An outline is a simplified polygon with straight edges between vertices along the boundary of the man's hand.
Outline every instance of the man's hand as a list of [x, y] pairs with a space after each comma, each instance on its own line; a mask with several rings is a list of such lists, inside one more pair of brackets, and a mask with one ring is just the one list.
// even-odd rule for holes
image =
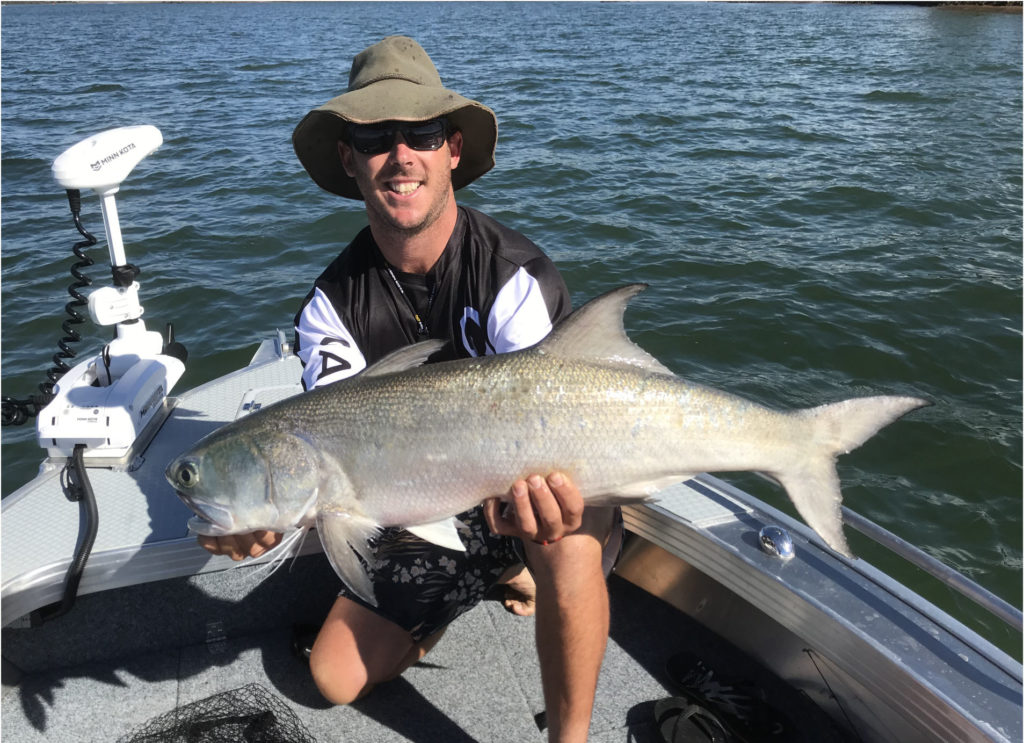
[[484, 502], [484, 514], [492, 533], [516, 537], [542, 544], [555, 542], [579, 529], [582, 522], [584, 503], [579, 491], [569, 478], [562, 473], [554, 472], [546, 478], [534, 474], [525, 480], [519, 480], [511, 486], [507, 499], [512, 505], [503, 511], [504, 499], [492, 498]]
[[197, 539], [200, 546], [215, 555], [226, 555], [235, 561], [240, 561], [247, 557], [255, 558], [264, 554], [279, 544], [283, 536], [281, 533], [266, 531], [257, 531], [246, 534], [219, 536], [198, 536]]

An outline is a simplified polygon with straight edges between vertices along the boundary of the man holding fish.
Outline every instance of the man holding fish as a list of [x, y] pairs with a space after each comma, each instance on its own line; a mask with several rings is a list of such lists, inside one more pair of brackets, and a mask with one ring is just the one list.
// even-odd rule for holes
[[[353, 376], [395, 350], [430, 338], [447, 341], [431, 361], [509, 352], [535, 345], [569, 312], [568, 290], [553, 264], [531, 241], [477, 211], [456, 205], [454, 192], [493, 168], [498, 122], [490, 109], [444, 88], [433, 63], [415, 40], [390, 36], [354, 57], [348, 90], [307, 115], [292, 134], [296, 154], [315, 182], [327, 191], [364, 202], [369, 224], [319, 277], [296, 317], [296, 350], [304, 364], [303, 385], [307, 390]], [[608, 601], [602, 553], [616, 551], [613, 509], [586, 507], [575, 484], [560, 472], [540, 472], [512, 484], [505, 506], [495, 498], [461, 516], [465, 553], [439, 547], [399, 528], [386, 529], [377, 542], [371, 568], [375, 606], [344, 586], [312, 647], [309, 667], [325, 698], [340, 705], [359, 699], [379, 683], [393, 679], [429, 651], [453, 619], [479, 602], [496, 581], [506, 580], [523, 598], [515, 610], [528, 614], [535, 594], [537, 642], [551, 741], [586, 741], [597, 680], [608, 633]], [[237, 559], [259, 556], [280, 542], [280, 533], [259, 532], [199, 539], [205, 549]]]

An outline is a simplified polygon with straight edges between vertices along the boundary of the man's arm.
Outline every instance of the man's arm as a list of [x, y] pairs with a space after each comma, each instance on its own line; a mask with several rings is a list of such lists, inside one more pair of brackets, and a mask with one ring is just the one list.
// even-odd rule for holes
[[493, 532], [522, 538], [528, 563], [537, 585], [536, 640], [549, 726], [549, 742], [586, 741], [600, 669], [606, 645], [609, 627], [609, 604], [601, 553], [612, 528], [613, 510], [605, 508], [584, 508], [581, 495], [570, 479], [555, 472], [546, 479], [535, 476], [516, 483], [511, 490], [513, 507], [507, 515], [502, 514], [500, 501], [491, 498], [485, 505], [485, 515]]
[[315, 288], [304, 303], [295, 320], [295, 350], [303, 366], [302, 381], [303, 388], [307, 390], [353, 376], [367, 367], [366, 361], [352, 334], [340, 317], [332, 302], [321, 289]]

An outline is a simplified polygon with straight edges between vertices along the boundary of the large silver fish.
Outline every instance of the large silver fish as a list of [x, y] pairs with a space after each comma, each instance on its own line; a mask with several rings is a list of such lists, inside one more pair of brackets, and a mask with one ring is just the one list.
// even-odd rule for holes
[[621, 322], [627, 301], [645, 286], [631, 284], [589, 302], [556, 327], [541, 344], [515, 353], [422, 365], [439, 344], [431, 341], [399, 350], [355, 377], [281, 401], [214, 431], [168, 465], [166, 477], [198, 517], [189, 521], [194, 532], [216, 536], [262, 529], [286, 531], [315, 524], [333, 567], [352, 590], [373, 603], [373, 589], [356, 554], [370, 560], [367, 542], [382, 526], [401, 526], [426, 539], [452, 549], [463, 549], [453, 517], [492, 496], [504, 495], [518, 477], [560, 469], [573, 479], [589, 505], [646, 500], [660, 489], [703, 471], [763, 471], [781, 483], [806, 522], [837, 552], [851, 555], [843, 534], [835, 457], [859, 446], [881, 428], [927, 401], [909, 397], [869, 397], [784, 413], [717, 390], [684, 381], [630, 341]]

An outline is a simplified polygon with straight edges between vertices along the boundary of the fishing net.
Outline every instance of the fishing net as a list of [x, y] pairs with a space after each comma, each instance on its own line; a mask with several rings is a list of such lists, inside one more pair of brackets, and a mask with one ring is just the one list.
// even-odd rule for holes
[[117, 743], [316, 743], [291, 709], [259, 684], [254, 683], [232, 690], [226, 691], [174, 709], [149, 721], [126, 737], [119, 739]]

